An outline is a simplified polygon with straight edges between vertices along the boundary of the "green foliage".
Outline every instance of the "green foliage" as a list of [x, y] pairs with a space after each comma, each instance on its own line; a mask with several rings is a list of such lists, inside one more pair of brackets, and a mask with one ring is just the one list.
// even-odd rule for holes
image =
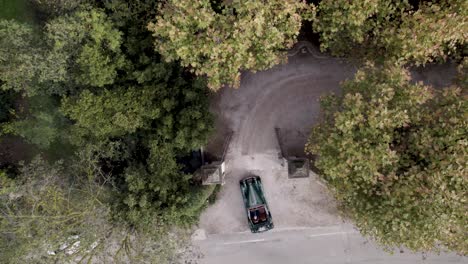
[[161, 213], [169, 208], [176, 208], [185, 203], [184, 195], [186, 195], [189, 184], [190, 175], [184, 175], [179, 171], [179, 167], [175, 160], [175, 156], [170, 146], [159, 144], [153, 140], [149, 145], [150, 150], [150, 154], [147, 160], [148, 165], [146, 167], [141, 164], [134, 165], [127, 168], [125, 175], [125, 180], [128, 187], [128, 193], [124, 200], [124, 204], [128, 207], [128, 212], [126, 216], [131, 223], [143, 225], [147, 225], [159, 217]]
[[134, 133], [139, 129], [147, 131], [163, 142], [167, 142], [180, 151], [188, 151], [203, 145], [211, 129], [211, 115], [207, 110], [208, 103], [207, 98], [207, 92], [203, 82], [196, 81], [191, 85], [179, 77], [173, 75], [176, 84], [169, 90], [165, 83], [155, 84], [151, 86], [119, 88], [111, 91], [105, 90], [98, 94], [94, 94], [86, 90], [74, 100], [67, 98], [63, 100], [62, 111], [76, 122], [75, 131], [80, 135], [100, 140], [105, 138], [120, 137]]
[[28, 22], [32, 20], [34, 15], [29, 5], [28, 0], [0, 0], [0, 19], [14, 19], [23, 22]]
[[146, 168], [140, 164], [128, 167], [125, 174], [125, 180], [128, 186], [127, 195], [124, 200], [124, 204], [128, 207], [125, 217], [132, 223], [139, 225], [147, 225], [156, 219], [165, 224], [180, 226], [185, 226], [196, 222], [201, 211], [207, 203], [208, 199], [214, 190], [214, 186], [204, 187], [198, 186], [194, 186], [190, 183], [191, 175], [184, 174], [180, 171], [180, 167], [176, 162], [174, 151], [170, 149], [169, 145], [163, 145], [153, 140], [150, 145], [149, 155]]
[[321, 34], [321, 49], [330, 49], [334, 55], [348, 55], [357, 52], [361, 55], [365, 55], [369, 58], [379, 57], [396, 61], [411, 62], [422, 64], [451, 57], [458, 56], [464, 52], [463, 47], [466, 43], [468, 2], [461, 0], [431, 2], [433, 1], [423, 1], [416, 7], [403, 0], [397, 1], [384, 1], [380, 0], [362, 1], [343, 1], [323, 0], [317, 7], [318, 12], [313, 24], [314, 31]]
[[422, 196], [430, 201], [428, 210], [435, 214], [429, 219], [433, 219], [432, 226], [428, 225], [424, 227], [424, 231], [433, 232], [440, 243], [450, 249], [466, 255], [468, 251], [468, 243], [465, 236], [468, 223], [466, 208], [467, 204], [468, 185], [467, 172], [467, 149], [468, 141], [466, 137], [468, 130], [468, 123], [466, 117], [468, 113], [468, 101], [466, 95], [462, 95], [460, 88], [448, 88], [434, 98], [431, 106], [423, 109], [422, 120], [417, 124], [419, 128], [412, 134], [408, 136], [408, 151], [401, 161], [402, 166], [411, 166], [411, 174], [418, 178], [420, 184], [416, 190], [417, 193], [423, 193]]
[[371, 36], [378, 35], [383, 28], [387, 25], [394, 14], [409, 6], [405, 1], [386, 1], [378, 0], [364, 1], [360, 0], [356, 1], [344, 1], [322, 0], [317, 8], [317, 15], [314, 20], [313, 27], [315, 31], [320, 33], [321, 48], [324, 50], [329, 49], [336, 55], [343, 55], [351, 52], [350, 48], [353, 48], [358, 45], [372, 42]]
[[[132, 223], [140, 225], [148, 224], [158, 215], [162, 214], [166, 211], [173, 210], [186, 203], [191, 175], [182, 174], [176, 160], [176, 156], [204, 145], [211, 130], [211, 116], [207, 109], [206, 87], [203, 82], [194, 82], [191, 86], [181, 78], [176, 83], [181, 86], [173, 86], [170, 91], [164, 84], [135, 88], [119, 89], [111, 91], [105, 91], [98, 96], [86, 91], [81, 94], [78, 99], [73, 101], [69, 99], [64, 100], [62, 107], [63, 112], [76, 122], [72, 130], [77, 136], [78, 140], [73, 141], [80, 146], [87, 144], [99, 146], [93, 149], [99, 152], [118, 152], [113, 154], [107, 153], [102, 153], [98, 155], [114, 159], [119, 156], [127, 156], [132, 165], [125, 169], [124, 178], [125, 179], [123, 201], [124, 209], [119, 209], [125, 214], [124, 218]], [[112, 147], [112, 142], [117, 143], [117, 149]], [[149, 152], [148, 158], [143, 154]]]
[[[105, 263], [175, 263], [174, 250], [184, 246], [186, 238], [168, 230], [195, 222], [212, 188], [202, 188], [192, 181], [191, 176], [181, 172], [178, 158], [205, 144], [212, 129], [212, 117], [208, 110], [209, 91], [205, 81], [186, 72], [176, 63], [161, 62], [160, 55], [154, 52], [153, 39], [147, 28], [148, 21], [156, 16], [156, 1], [148, 0], [133, 1], [109, 0], [99, 4], [100, 9], [65, 1], [35, 0], [38, 5], [50, 8], [43, 28], [37, 29], [11, 21], [0, 22], [0, 61], [0, 86], [9, 93], [17, 92], [25, 95], [13, 120], [2, 126], [5, 131], [18, 135], [46, 150], [48, 158], [67, 158], [66, 166], [49, 165], [42, 161], [33, 161], [15, 179], [1, 184], [2, 200], [9, 209], [9, 218], [18, 220], [1, 222], [1, 257], [13, 263], [66, 263], [78, 260]], [[43, 209], [36, 209], [34, 202], [22, 203], [22, 198], [48, 204]], [[73, 248], [79, 240], [80, 244], [76, 253], [59, 248], [64, 245]], [[14, 193], [18, 190], [29, 190], [20, 197]], [[55, 250], [56, 255], [49, 255], [46, 250]], [[27, 213], [34, 213], [34, 217], [29, 220]], [[51, 155], [52, 147], [57, 153]], [[83, 228], [89, 224], [89, 231]], [[55, 234], [47, 237], [49, 231]], [[74, 218], [63, 218], [70, 215]]]
[[[178, 158], [205, 144], [212, 129], [212, 118], [209, 112], [207, 83], [184, 71], [178, 61], [196, 75], [208, 77], [208, 86], [215, 90], [225, 84], [239, 87], [241, 70], [264, 70], [286, 60], [286, 51], [295, 41], [303, 19], [312, 19], [314, 29], [321, 34], [322, 47], [340, 56], [363, 49], [367, 57], [376, 56], [396, 62], [424, 63], [460, 55], [466, 44], [468, 1], [423, 1], [414, 7], [407, 0], [321, 1], [317, 11], [299, 0], [243, 1], [222, 1], [204, 0], [190, 1], [118, 0], [95, 1], [81, 0], [32, 0], [37, 8], [47, 16], [43, 27], [39, 28], [13, 21], [0, 20], [0, 121], [7, 121], [2, 128], [48, 150], [69, 140], [77, 152], [64, 163], [48, 164], [39, 158], [22, 168], [19, 176], [0, 172], [0, 259], [10, 263], [66, 263], [78, 260], [100, 263], [174, 263], [173, 252], [184, 240], [168, 231], [171, 227], [193, 224], [216, 188], [198, 186], [189, 175], [182, 173]], [[397, 67], [374, 68], [370, 66], [356, 75], [356, 79], [345, 84], [343, 97], [328, 97], [323, 100], [324, 122], [314, 130], [306, 151], [320, 155], [317, 164], [345, 211], [364, 233], [373, 237], [386, 246], [403, 245], [413, 249], [431, 250], [438, 245], [466, 254], [466, 165], [467, 101], [458, 87], [436, 91], [422, 85], [409, 83], [408, 73]], [[466, 58], [460, 67], [459, 84], [466, 88]], [[14, 114], [11, 95], [26, 95]]]
[[37, 80], [37, 72], [39, 71], [44, 52], [40, 47], [42, 42], [30, 25], [17, 22], [13, 20], [0, 20], [0, 87], [5, 90], [10, 89], [18, 91], [28, 90], [34, 93], [35, 86], [31, 85]]
[[182, 225], [192, 224], [197, 222], [202, 211], [209, 203], [215, 194], [215, 189], [220, 186], [216, 185], [210, 185], [208, 186], [198, 186], [190, 188], [187, 197], [187, 203], [179, 208], [174, 208], [170, 211], [168, 219], [179, 219]]
[[4, 131], [9, 132], [7, 133], [18, 135], [26, 139], [30, 143], [37, 145], [40, 149], [47, 149], [56, 139], [59, 135], [59, 130], [56, 126], [57, 120], [59, 117], [50, 113], [44, 112], [36, 112], [33, 117], [22, 120], [16, 121], [9, 124], [4, 127]]
[[41, 76], [44, 81], [51, 80], [55, 82], [60, 81], [77, 85], [87, 85], [99, 87], [113, 83], [117, 75], [117, 71], [125, 66], [125, 60], [121, 51], [122, 33], [116, 29], [105, 13], [96, 9], [92, 9], [74, 12], [72, 15], [61, 16], [49, 22], [46, 26], [46, 39], [51, 48], [51, 51], [47, 58], [49, 65], [50, 72], [43, 73]]
[[[8, 263], [50, 263], [54, 261], [63, 261], [69, 254], [70, 250], [86, 254], [85, 250], [92, 250], [91, 244], [97, 240], [106, 233], [108, 226], [102, 223], [107, 219], [109, 212], [108, 208], [102, 203], [107, 196], [107, 192], [101, 187], [91, 181], [83, 180], [74, 175], [66, 174], [61, 163], [49, 165], [40, 158], [36, 158], [29, 164], [22, 167], [20, 175], [13, 179], [9, 178], [4, 174], [0, 174], [0, 197], [1, 201], [0, 236], [1, 258]], [[74, 250], [73, 244], [79, 240], [80, 246]], [[55, 251], [55, 255], [51, 255], [47, 251]]]
[[140, 128], [150, 128], [151, 124], [151, 120], [158, 118], [161, 112], [158, 105], [153, 102], [156, 98], [156, 89], [140, 89], [133, 87], [126, 87], [125, 89], [105, 90], [98, 94], [94, 94], [88, 90], [84, 90], [79, 96], [77, 100], [72, 102], [70, 98], [65, 98], [62, 104], [62, 108], [65, 114], [77, 122], [77, 126], [86, 131], [80, 133], [92, 134], [96, 138], [114, 137], [122, 136], [128, 133], [133, 133]]
[[35, 9], [44, 14], [47, 16], [57, 16], [66, 14], [71, 12], [75, 10], [79, 7], [81, 3], [85, 2], [85, 0], [30, 0], [30, 1], [34, 6]]
[[[182, 174], [175, 158], [204, 145], [212, 129], [212, 117], [208, 110], [208, 100], [209, 92], [204, 81], [183, 72], [177, 64], [161, 62], [158, 54], [154, 54], [152, 38], [146, 28], [147, 20], [153, 15], [155, 3], [151, 1], [135, 1], [129, 4], [118, 1], [107, 1], [104, 7], [113, 14], [110, 18], [125, 36], [121, 43], [127, 59], [126, 71], [121, 73], [113, 84], [106, 85], [105, 89], [86, 89], [81, 92], [62, 98], [61, 111], [74, 122], [70, 130], [70, 140], [76, 147], [88, 149], [114, 172], [114, 178], [122, 195], [116, 200], [117, 216], [141, 230], [155, 223], [183, 223], [182, 216], [169, 217], [169, 212], [175, 211], [177, 207], [186, 204], [191, 192], [191, 175]], [[130, 14], [141, 18], [136, 20]]]
[[240, 71], [245, 70], [255, 71], [267, 69], [281, 62], [287, 61], [286, 50], [293, 45], [301, 27], [301, 13], [306, 12], [307, 5], [299, 1], [294, 0], [248, 1], [224, 1], [220, 10], [214, 10], [210, 0], [184, 1], [171, 1], [166, 2], [160, 9], [156, 22], [148, 24], [148, 29], [154, 32], [156, 49], [169, 61], [180, 60], [181, 64], [189, 69], [197, 75], [208, 76], [208, 87], [215, 90], [226, 84], [236, 87], [240, 85]]
[[344, 97], [328, 97], [324, 102], [325, 117], [323, 122], [312, 131], [306, 151], [319, 156], [316, 166], [323, 172], [322, 176], [331, 188], [345, 213], [354, 220], [360, 230], [387, 247], [404, 246], [414, 250], [433, 250], [439, 247], [465, 254], [468, 247], [465, 234], [467, 223], [466, 213], [468, 184], [467, 180], [466, 145], [468, 103], [459, 88], [447, 88], [441, 91], [435, 90], [420, 84], [412, 84], [407, 71], [395, 66], [380, 68], [369, 66], [357, 73], [354, 80], [344, 83]]
[[62, 137], [61, 134], [67, 125], [64, 116], [58, 111], [56, 103], [53, 98], [45, 96], [37, 96], [29, 98], [28, 104], [29, 103], [27, 112], [16, 112], [16, 118], [2, 125], [2, 129], [4, 133], [12, 134], [21, 136], [29, 142], [36, 145], [40, 148], [44, 150], [48, 149], [51, 145]]
[[2, 88], [25, 92], [27, 96], [56, 94], [63, 95], [77, 90], [80, 86], [92, 86], [101, 87], [113, 83], [119, 70], [125, 67], [125, 59], [121, 51], [122, 33], [115, 29], [112, 23], [102, 11], [88, 8], [69, 15], [62, 16], [48, 22], [45, 27], [45, 33], [40, 37], [31, 26], [11, 21], [0, 21], [0, 60], [2, 64], [0, 68], [0, 78], [3, 82]]
[[14, 93], [11, 91], [6, 91], [0, 90], [0, 124], [4, 122], [9, 120], [11, 116], [13, 111], [14, 105], [13, 100], [14, 102], [15, 97]]
[[463, 46], [466, 45], [468, 26], [468, 2], [461, 0], [449, 0], [436, 3], [429, 2], [420, 4], [419, 9], [413, 13], [404, 13], [401, 17], [401, 24], [390, 27], [385, 30], [382, 35], [382, 42], [387, 51], [391, 53], [395, 59], [406, 61], [413, 61], [417, 64], [423, 64], [436, 60], [445, 60], [450, 56], [458, 55], [463, 52]]
[[176, 248], [179, 252], [187, 246], [187, 234], [183, 232], [168, 232], [168, 227], [154, 221], [143, 229], [136, 230], [124, 224], [112, 222], [109, 203], [114, 195], [110, 189], [98, 183], [110, 180], [99, 170], [99, 165], [92, 152], [86, 151], [79, 151], [72, 162], [66, 166], [62, 161], [51, 165], [40, 158], [36, 158], [29, 164], [22, 166], [20, 174], [14, 178], [10, 178], [0, 170], [0, 257], [4, 263], [74, 263], [79, 262], [88, 263], [178, 263], [174, 257]]

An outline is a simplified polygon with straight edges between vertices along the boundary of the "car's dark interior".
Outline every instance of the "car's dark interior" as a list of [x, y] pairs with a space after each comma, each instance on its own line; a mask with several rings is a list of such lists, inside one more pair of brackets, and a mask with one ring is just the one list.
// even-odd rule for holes
[[256, 224], [260, 222], [263, 222], [267, 220], [267, 216], [266, 211], [264, 206], [259, 206], [261, 207], [258, 207], [250, 209], [250, 217], [252, 220], [254, 224]]

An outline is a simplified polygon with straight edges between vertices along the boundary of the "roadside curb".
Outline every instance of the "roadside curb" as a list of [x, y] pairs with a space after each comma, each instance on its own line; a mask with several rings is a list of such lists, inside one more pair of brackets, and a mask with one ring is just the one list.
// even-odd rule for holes
[[261, 240], [265, 236], [269, 234], [273, 234], [277, 235], [278, 233], [287, 232], [299, 232], [304, 233], [305, 236], [309, 238], [325, 236], [336, 235], [350, 234], [355, 233], [359, 233], [352, 225], [348, 224], [343, 224], [341, 225], [318, 226], [312, 227], [277, 227], [265, 233], [253, 234], [247, 229], [245, 231], [226, 233], [210, 234], [206, 234], [204, 229], [197, 229], [192, 236], [192, 241], [198, 241], [209, 240], [218, 238], [223, 237], [225, 238], [230, 237], [238, 237], [257, 238], [252, 240], [257, 242]]

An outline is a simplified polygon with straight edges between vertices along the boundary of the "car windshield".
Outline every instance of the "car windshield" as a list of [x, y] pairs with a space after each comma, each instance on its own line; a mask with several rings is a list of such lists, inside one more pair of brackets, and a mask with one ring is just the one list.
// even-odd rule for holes
[[261, 207], [258, 207], [250, 209], [250, 217], [253, 223], [255, 224], [261, 222], [263, 222], [267, 220], [267, 216], [265, 208], [263, 206], [259, 206]]

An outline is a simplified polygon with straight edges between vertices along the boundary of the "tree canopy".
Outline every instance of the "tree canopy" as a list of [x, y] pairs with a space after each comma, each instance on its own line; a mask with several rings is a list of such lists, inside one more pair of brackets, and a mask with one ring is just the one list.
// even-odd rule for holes
[[468, 247], [465, 237], [467, 221], [467, 160], [467, 127], [468, 102], [466, 96], [459, 87], [450, 87], [439, 91], [418, 83], [411, 83], [408, 72], [397, 66], [378, 67], [368, 66], [356, 74], [354, 79], [343, 84], [344, 96], [331, 96], [323, 98], [324, 118], [322, 123], [314, 128], [306, 148], [307, 153], [318, 155], [316, 165], [345, 212], [353, 219], [360, 230], [387, 247], [404, 246], [413, 250], [432, 250], [440, 247], [465, 254]]
[[[167, 228], [154, 221], [143, 229], [130, 229], [123, 223], [112, 220], [112, 208], [109, 201], [115, 197], [115, 193], [105, 185], [111, 179], [101, 171], [97, 160], [88, 152], [80, 150], [69, 163], [61, 161], [49, 165], [42, 157], [37, 157], [28, 164], [21, 165], [19, 174], [13, 179], [0, 170], [0, 207], [2, 214], [0, 221], [0, 245], [2, 260], [6, 263], [73, 263], [77, 262], [118, 263], [136, 262], [141, 263], [175, 263], [174, 251], [185, 247], [185, 234], [181, 233], [167, 237]], [[65, 168], [72, 167], [71, 171]]]
[[[0, 173], [0, 182], [2, 186], [0, 193], [2, 217], [0, 219], [0, 230], [7, 233], [0, 236], [0, 245], [2, 249], [2, 260], [11, 263], [46, 263], [47, 259], [54, 259], [58, 261], [66, 256], [70, 250], [93, 250], [92, 242], [98, 243], [100, 238], [104, 238], [110, 226], [104, 226], [109, 214], [109, 208], [104, 205], [110, 193], [93, 181], [96, 175], [89, 175], [83, 178], [78, 175], [83, 171], [75, 167], [77, 173], [73, 175], [64, 173], [63, 164], [59, 163], [49, 165], [42, 158], [38, 157], [29, 164], [22, 166], [20, 173], [16, 178], [12, 179]], [[72, 246], [79, 240], [80, 247]]]
[[[125, 158], [129, 164], [125, 168], [121, 179], [124, 183], [121, 187], [124, 194], [122, 205], [125, 209], [127, 220], [136, 224], [156, 218], [155, 214], [160, 214], [168, 207], [178, 208], [188, 201], [191, 175], [186, 175], [181, 172], [181, 168], [176, 161], [177, 157], [200, 147], [204, 145], [211, 131], [211, 116], [207, 109], [206, 87], [204, 82], [195, 81], [191, 84], [176, 75], [170, 79], [176, 82], [168, 90], [167, 83], [154, 84], [137, 88], [118, 88], [111, 91], [104, 90], [101, 94], [93, 94], [87, 90], [74, 100], [66, 98], [62, 105], [62, 111], [77, 123], [71, 128], [72, 142], [78, 146], [89, 145], [104, 156], [116, 161]], [[166, 74], [177, 74], [177, 71], [171, 72], [170, 67]], [[172, 221], [184, 221], [177, 219], [172, 219]]]
[[[1, 198], [6, 207], [2, 209], [2, 225], [0, 230], [1, 256], [13, 263], [63, 261], [81, 257], [107, 262], [174, 263], [174, 249], [185, 241], [184, 237], [169, 235], [169, 224], [183, 227], [195, 221], [213, 189], [201, 187], [190, 175], [182, 172], [181, 158], [204, 145], [212, 129], [212, 117], [208, 110], [209, 91], [205, 80], [185, 71], [177, 62], [165, 63], [154, 49], [151, 33], [147, 29], [147, 24], [155, 15], [155, 1], [145, 0], [128, 2], [117, 0], [84, 4], [53, 0], [49, 1], [36, 1], [38, 5], [51, 5], [54, 9], [43, 18], [42, 27], [11, 21], [0, 20], [0, 84], [2, 88], [2, 133], [17, 134], [38, 148], [46, 160], [28, 162], [24, 165], [15, 164], [19, 173], [2, 174]], [[67, 249], [59, 249], [63, 244], [72, 247], [78, 242], [80, 251], [69, 255]], [[45, 205], [44, 211], [36, 212], [36, 204], [57, 199], [56, 207], [53, 203]], [[79, 163], [82, 167], [78, 170], [72, 165], [84, 155], [89, 162]], [[85, 231], [88, 214], [96, 221]], [[15, 196], [18, 189], [31, 190], [20, 197]], [[97, 193], [106, 193], [106, 199], [96, 198]], [[27, 236], [34, 236], [31, 245], [27, 244]], [[56, 165], [51, 160], [58, 160], [67, 166]], [[22, 103], [16, 110], [12, 100]], [[55, 255], [46, 251], [56, 247]], [[71, 214], [77, 218], [65, 218]], [[54, 236], [46, 237], [52, 231]]]
[[[51, 64], [47, 69], [54, 71], [45, 74], [46, 80], [61, 81], [77, 85], [87, 85], [99, 87], [113, 83], [117, 75], [117, 71], [125, 66], [125, 60], [121, 51], [122, 33], [118, 31], [105, 13], [97, 9], [92, 9], [88, 10], [84, 9], [76, 12], [71, 15], [67, 15], [56, 18], [49, 22], [46, 26], [46, 40], [50, 48], [50, 52], [47, 57], [47, 62]], [[71, 81], [66, 79], [71, 77]]]
[[[5, 165], [0, 161], [0, 259], [10, 263], [46, 263], [82, 260], [109, 263], [177, 263], [174, 255], [186, 239], [186, 235], [175, 235], [174, 230], [195, 223], [215, 187], [206, 187], [184, 169], [184, 160], [207, 141], [213, 129], [213, 117], [209, 110], [209, 99], [213, 92], [224, 85], [239, 87], [242, 72], [264, 70], [287, 60], [287, 52], [297, 40], [303, 20], [312, 20], [312, 28], [319, 34], [321, 47], [341, 56], [354, 54], [366, 59], [372, 58], [386, 66], [367, 66], [356, 74], [355, 79], [344, 83], [344, 95], [323, 98], [324, 120], [312, 133], [306, 151], [318, 155], [317, 166], [343, 208], [362, 231], [387, 246], [401, 245], [414, 249], [430, 250], [439, 246], [466, 254], [467, 199], [466, 156], [467, 113], [466, 90], [468, 61], [466, 57], [468, 2], [460, 0], [424, 1], [386, 1], [378, 0], [342, 1], [322, 0], [315, 6], [299, 0], [240, 1], [228, 0], [157, 1], [153, 0], [30, 0], [39, 16], [26, 20], [0, 20], [0, 145], [7, 134], [14, 143], [20, 143], [41, 154], [36, 159]], [[408, 73], [401, 65], [428, 63], [455, 57], [460, 64], [457, 82], [464, 90], [456, 86], [438, 90], [410, 81]]]
[[125, 59], [121, 51], [122, 33], [115, 28], [112, 23], [101, 10], [84, 8], [71, 14], [58, 17], [46, 23], [44, 32], [37, 32], [31, 25], [18, 22], [12, 20], [8, 21], [2, 20], [0, 24], [0, 36], [2, 36], [2, 47], [0, 51], [0, 59], [4, 62], [0, 70], [0, 78], [3, 82], [2, 89], [12, 89], [23, 92], [30, 96], [55, 94], [62, 95], [76, 91], [79, 87], [86, 86], [102, 87], [113, 83], [118, 71], [125, 66]]
[[12, 89], [18, 91], [22, 91], [28, 89], [37, 78], [37, 73], [40, 69], [40, 63], [44, 55], [40, 44], [41, 40], [30, 25], [18, 22], [14, 20], [0, 20], [0, 81], [1, 89]]
[[54, 17], [66, 14], [71, 12], [79, 8], [81, 4], [85, 2], [84, 0], [30, 0], [30, 1], [38, 12], [48, 17]]
[[408, 1], [404, 0], [392, 1], [373, 0], [369, 1], [344, 1], [322, 0], [317, 7], [317, 13], [313, 25], [314, 30], [320, 34], [320, 44], [322, 49], [329, 49], [334, 55], [349, 55], [356, 52], [360, 55], [367, 55], [369, 59], [377, 56], [392, 60], [422, 64], [455, 56], [459, 56], [466, 52], [466, 43], [468, 28], [468, 2], [461, 0], [425, 1]]
[[155, 49], [163, 55], [166, 61], [180, 60], [182, 66], [187, 67], [197, 75], [207, 76], [209, 88], [216, 90], [225, 84], [236, 87], [240, 84], [241, 70], [247, 70], [254, 71], [267, 69], [286, 60], [286, 52], [295, 42], [300, 30], [302, 21], [301, 14], [306, 11], [308, 6], [300, 1], [292, 0], [250, 1], [212, 1], [208, 0], [186, 1], [175, 1], [171, 0], [164, 3], [160, 10], [155, 22], [148, 25], [148, 29], [154, 32], [155, 42]]

